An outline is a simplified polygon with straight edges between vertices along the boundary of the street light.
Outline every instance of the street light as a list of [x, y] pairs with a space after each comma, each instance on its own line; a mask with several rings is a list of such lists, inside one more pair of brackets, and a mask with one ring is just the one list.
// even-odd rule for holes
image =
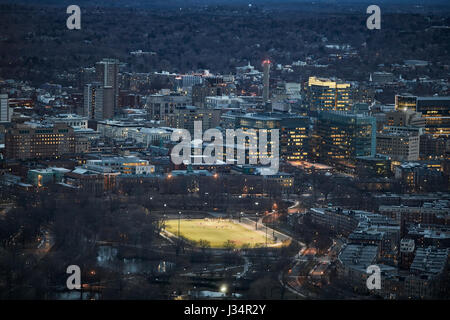
[[267, 246], [268, 243], [267, 242], [268, 242], [267, 239], [267, 223], [265, 226], [266, 234], [266, 248]]
[[179, 211], [178, 227], [178, 237], [180, 240], [180, 227], [181, 215], [181, 211]]
[[225, 294], [227, 293], [227, 289], [228, 289], [226, 285], [224, 283], [220, 288], [220, 292], [221, 292]]
[[275, 233], [274, 226], [274, 222], [272, 219], [272, 229], [273, 233], [272, 237], [273, 235], [273, 239], [275, 242]]

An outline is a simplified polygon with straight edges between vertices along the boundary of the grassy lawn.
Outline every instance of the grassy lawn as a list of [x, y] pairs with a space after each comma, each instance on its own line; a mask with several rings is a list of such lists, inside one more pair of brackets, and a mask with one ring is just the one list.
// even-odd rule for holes
[[[182, 219], [180, 223], [180, 232], [182, 237], [192, 241], [206, 240], [210, 242], [212, 248], [222, 248], [227, 240], [231, 240], [235, 243], [236, 247], [240, 247], [245, 244], [250, 244], [250, 248], [258, 244], [261, 245], [265, 245], [266, 241], [265, 232], [253, 230], [242, 225], [231, 221], [225, 220], [197, 219], [187, 220], [189, 219]], [[178, 234], [178, 219], [166, 221], [166, 230], [177, 236]], [[269, 234], [267, 243], [270, 245], [274, 243]]]

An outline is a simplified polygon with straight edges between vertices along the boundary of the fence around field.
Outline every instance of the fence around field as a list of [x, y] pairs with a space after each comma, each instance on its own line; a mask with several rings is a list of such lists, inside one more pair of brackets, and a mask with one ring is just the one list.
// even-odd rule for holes
[[[279, 242], [287, 241], [292, 239], [291, 237], [271, 228], [267, 226], [267, 233], [271, 238], [273, 234]], [[248, 226], [254, 229], [256, 229], [256, 221], [252, 220], [248, 218], [241, 218], [240, 223]], [[265, 225], [260, 222], [258, 222], [257, 230], [264, 232], [266, 232], [266, 225]]]

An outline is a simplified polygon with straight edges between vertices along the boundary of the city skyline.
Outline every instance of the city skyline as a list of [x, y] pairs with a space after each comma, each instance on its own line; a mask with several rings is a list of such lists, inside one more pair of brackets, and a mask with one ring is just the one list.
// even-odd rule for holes
[[[317, 5], [301, 1], [228, 1], [204, 1], [177, 3], [120, 2], [72, 5], [66, 12], [65, 3], [0, 2], [0, 23], [4, 28], [0, 41], [0, 300], [186, 300], [184, 315], [254, 314], [249, 304], [239, 312], [230, 302], [259, 301], [253, 311], [261, 315], [271, 310], [270, 300], [448, 300], [450, 296], [450, 41], [450, 16], [442, 0], [420, 6], [417, 1], [381, 2], [374, 6], [366, 1], [318, 1]], [[205, 300], [225, 300], [224, 310], [198, 304]]]

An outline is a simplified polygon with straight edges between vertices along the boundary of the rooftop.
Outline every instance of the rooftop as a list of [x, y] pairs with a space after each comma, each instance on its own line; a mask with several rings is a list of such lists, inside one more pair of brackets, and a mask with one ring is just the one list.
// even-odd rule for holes
[[416, 250], [416, 254], [412, 264], [411, 265], [411, 271], [419, 272], [424, 273], [438, 274], [443, 272], [445, 268], [448, 257], [448, 249], [439, 249], [435, 247], [429, 247], [425, 248], [419, 248]]
[[372, 245], [349, 244], [342, 250], [339, 256], [339, 261], [343, 264], [349, 267], [366, 267], [372, 264], [376, 261], [378, 253], [378, 246]]

